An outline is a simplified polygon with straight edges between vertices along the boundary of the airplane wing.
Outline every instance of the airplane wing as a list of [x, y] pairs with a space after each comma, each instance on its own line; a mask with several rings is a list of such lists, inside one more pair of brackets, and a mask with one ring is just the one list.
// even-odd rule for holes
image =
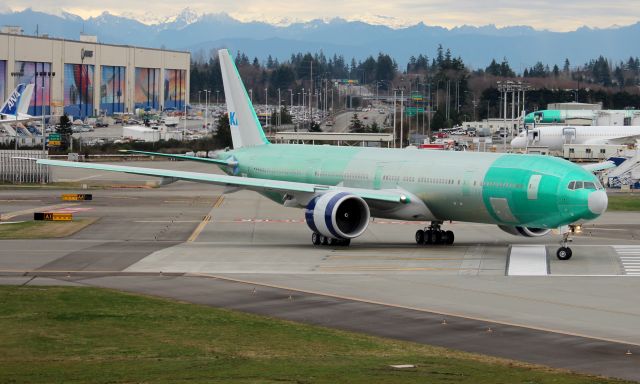
[[610, 160], [608, 160], [603, 162], [590, 164], [582, 165], [582, 167], [586, 170], [591, 172], [595, 172], [613, 168], [617, 167], [616, 163]]
[[211, 163], [221, 165], [235, 166], [239, 163], [236, 161], [231, 159], [227, 160], [216, 159], [210, 158], [205, 158], [185, 155], [171, 154], [152, 152], [132, 150], [120, 150], [120, 152], [127, 153], [136, 154], [140, 154], [152, 156], [166, 157], [171, 158], [183, 160]]
[[383, 202], [406, 204], [410, 202], [410, 198], [400, 190], [377, 190], [357, 188], [345, 188], [338, 186], [319, 185], [306, 183], [254, 178], [194, 172], [179, 171], [160, 169], [89, 163], [83, 163], [44, 159], [24, 158], [16, 157], [21, 159], [34, 161], [38, 164], [65, 167], [100, 170], [158, 177], [170, 180], [181, 180], [213, 184], [260, 191], [300, 192], [314, 194], [334, 190], [349, 192], [368, 200]]
[[620, 145], [635, 144], [639, 139], [640, 141], [640, 135], [631, 135], [629, 136], [619, 137], [606, 139], [606, 143], [609, 144], [616, 145]]

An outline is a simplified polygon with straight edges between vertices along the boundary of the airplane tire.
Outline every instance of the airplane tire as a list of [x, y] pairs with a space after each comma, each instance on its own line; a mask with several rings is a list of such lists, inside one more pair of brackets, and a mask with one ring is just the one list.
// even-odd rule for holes
[[572, 256], [572, 250], [568, 247], [560, 247], [557, 251], [556, 255], [559, 260], [569, 260]]
[[316, 246], [320, 245], [322, 241], [321, 236], [319, 233], [315, 233], [315, 231], [312, 235], [312, 243], [315, 247]]
[[427, 230], [425, 233], [424, 243], [422, 244], [428, 245], [433, 243], [434, 236], [433, 235], [433, 231], [431, 230]]
[[435, 231], [434, 236], [435, 234], [433, 243], [438, 245], [443, 244], [443, 236], [442, 231]]
[[446, 244], [448, 245], [452, 245], [454, 242], [454, 238], [455, 240], [454, 233], [451, 231], [449, 230], [445, 232], [446, 234]]
[[418, 245], [421, 245], [425, 243], [425, 231], [423, 230], [417, 230], [415, 236], [415, 240]]

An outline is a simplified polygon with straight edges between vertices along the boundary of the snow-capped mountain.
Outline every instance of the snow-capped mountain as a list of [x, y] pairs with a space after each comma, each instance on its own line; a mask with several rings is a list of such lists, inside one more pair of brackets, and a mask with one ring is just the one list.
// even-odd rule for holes
[[640, 40], [640, 23], [601, 29], [583, 27], [571, 32], [555, 32], [524, 26], [498, 27], [491, 25], [477, 27], [465, 25], [450, 29], [421, 23], [405, 26], [398, 20], [382, 16], [369, 21], [350, 21], [340, 18], [300, 21], [284, 19], [274, 24], [256, 21], [242, 22], [225, 13], [200, 14], [191, 8], [186, 8], [174, 16], [158, 18], [150, 14], [139, 17], [112, 14], [108, 12], [86, 19], [61, 10], [53, 14], [28, 8], [22, 11], [3, 10], [0, 14], [0, 23], [4, 25], [20, 25], [26, 34], [45, 33], [53, 37], [77, 39], [80, 32], [97, 34], [99, 42], [195, 51], [202, 50], [206, 55], [214, 48], [226, 47], [263, 59], [270, 55], [281, 60], [289, 58], [292, 53], [321, 50], [327, 55], [339, 54], [349, 58], [360, 59], [383, 52], [391, 54], [402, 67], [411, 55], [426, 54], [432, 58], [440, 43], [473, 67], [484, 67], [493, 59], [507, 58], [516, 68], [534, 65], [538, 60], [548, 64], [562, 64], [567, 57], [572, 64], [580, 64], [600, 55], [613, 60], [626, 60], [630, 56], [640, 56], [640, 44], [628, 43]]

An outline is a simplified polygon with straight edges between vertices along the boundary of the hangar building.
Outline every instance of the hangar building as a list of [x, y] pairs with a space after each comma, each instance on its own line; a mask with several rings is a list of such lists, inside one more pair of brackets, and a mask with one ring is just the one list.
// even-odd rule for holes
[[169, 108], [184, 109], [189, 100], [190, 53], [177, 51], [98, 43], [96, 36], [80, 34], [80, 40], [69, 40], [39, 36], [22, 35], [20, 27], [3, 27], [0, 36], [0, 105], [6, 99], [18, 83], [35, 83], [34, 92], [28, 113], [36, 116], [44, 114], [61, 115], [65, 112], [75, 118], [133, 112], [138, 108], [149, 109], [160, 111]]

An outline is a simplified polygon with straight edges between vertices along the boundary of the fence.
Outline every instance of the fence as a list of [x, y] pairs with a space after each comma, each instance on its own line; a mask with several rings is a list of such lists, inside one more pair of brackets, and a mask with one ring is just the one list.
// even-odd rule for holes
[[13, 157], [47, 158], [47, 154], [40, 150], [0, 150], [0, 182], [20, 184], [23, 183], [49, 183], [51, 180], [51, 174], [48, 166], [43, 165], [39, 165], [32, 161], [17, 159]]

